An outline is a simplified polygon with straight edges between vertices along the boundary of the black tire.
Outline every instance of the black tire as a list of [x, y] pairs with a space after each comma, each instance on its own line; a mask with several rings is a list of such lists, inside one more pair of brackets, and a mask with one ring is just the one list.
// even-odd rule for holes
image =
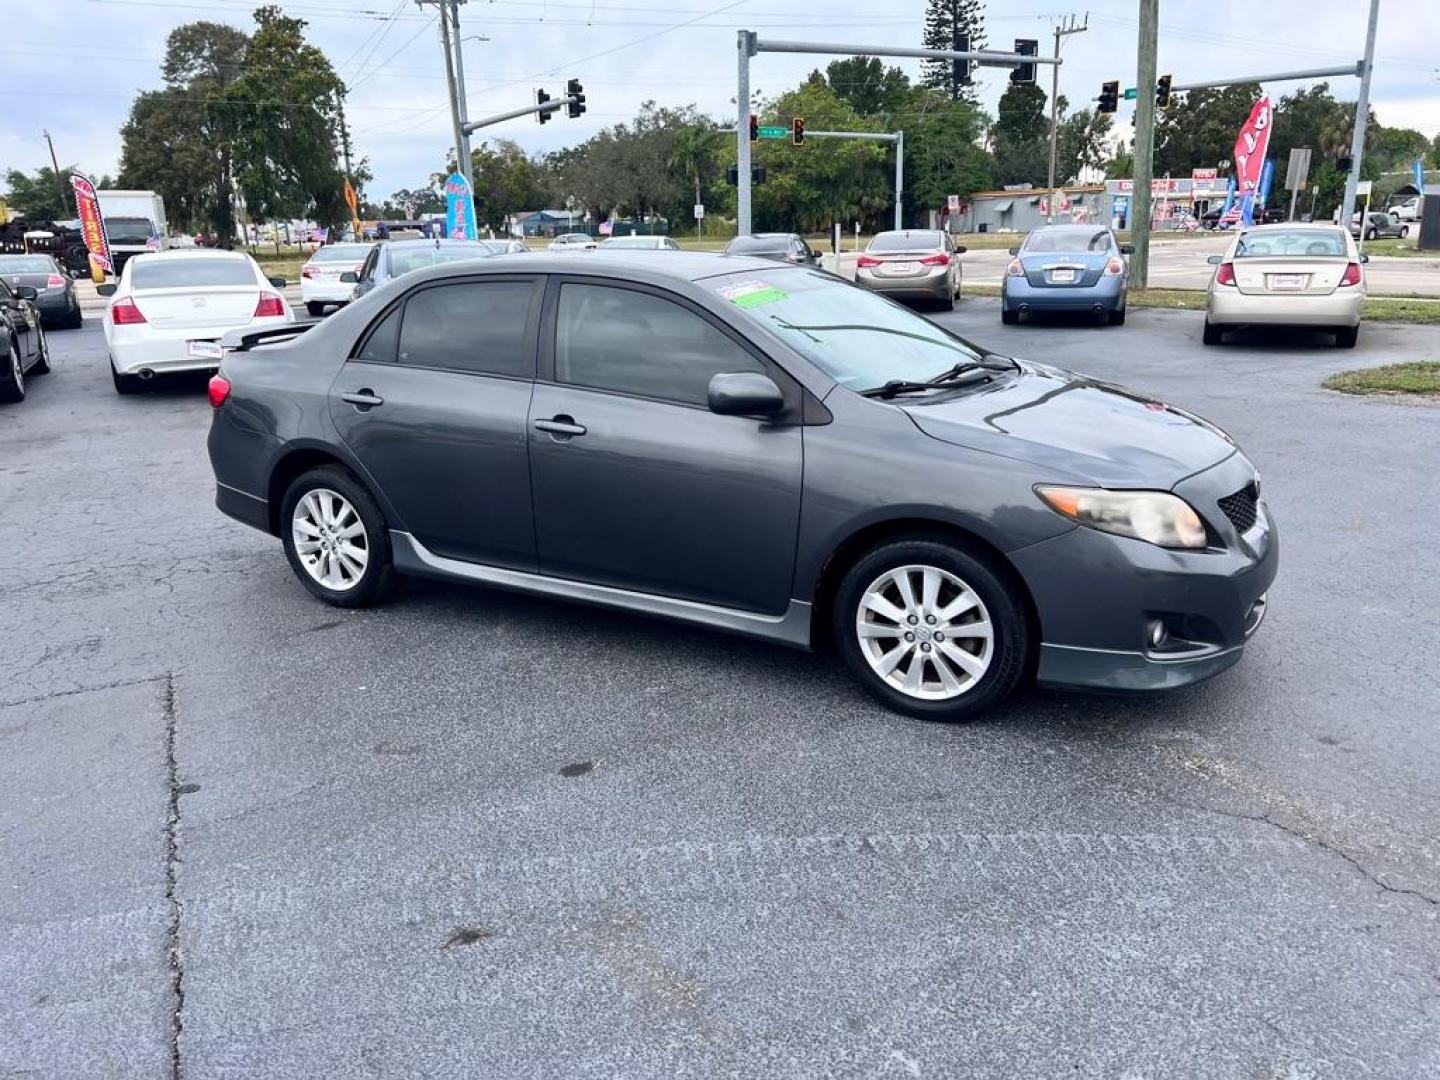
[[23, 367], [17, 345], [12, 337], [5, 341], [6, 347], [0, 354], [0, 404], [18, 403], [24, 400], [26, 394]]
[[1408, 231], [1409, 233], [1408, 225], [1402, 225], [1399, 232], [1399, 236], [1402, 240], [1408, 238]]
[[1336, 347], [1344, 349], [1354, 348], [1357, 343], [1359, 327], [1358, 326], [1336, 328], [1334, 334]]
[[1002, 306], [1001, 316], [1003, 325], [1017, 325], [1020, 320], [1018, 311], [1007, 309]]
[[133, 395], [142, 392], [144, 387], [143, 382], [139, 377], [132, 375], [122, 375], [116, 369], [112, 361], [111, 365], [112, 373], [112, 380], [116, 393], [122, 395]]
[[311, 317], [317, 318], [321, 316], [325, 306], [322, 302], [306, 302], [306, 310]]
[[1203, 344], [1207, 346], [1218, 346], [1223, 344], [1223, 340], [1224, 328], [1211, 323], [1207, 317], [1205, 322], [1202, 337]]
[[1108, 313], [1108, 324], [1112, 326], [1117, 326], [1124, 325], [1126, 320], [1126, 309], [1122, 307]]
[[1377, 238], [1377, 230], [1372, 227], [1365, 232], [1365, 239], [1368, 241], [1373, 240]]
[[31, 368], [31, 374], [48, 374], [51, 370], [48, 338], [45, 334], [43, 325], [37, 329], [39, 345], [39, 356]]
[[[971, 719], [1003, 701], [1017, 686], [1026, 670], [1034, 638], [1022, 598], [990, 561], [945, 537], [919, 535], [885, 542], [864, 554], [847, 572], [836, 590], [831, 630], [841, 656], [853, 676], [871, 694], [892, 709], [921, 719], [949, 722]], [[941, 700], [924, 700], [893, 686], [869, 665], [856, 626], [866, 589], [888, 571], [907, 566], [934, 568], [956, 577], [978, 597], [992, 628], [988, 666], [977, 676], [968, 676], [967, 687], [955, 696]], [[896, 668], [908, 668], [918, 657], [923, 677], [937, 683], [940, 677], [929, 650], [922, 655], [923, 641]], [[950, 593], [940, 592], [937, 604], [943, 608]], [[956, 617], [967, 620], [975, 609]], [[904, 645], [897, 637], [895, 648]]]
[[942, 311], [951, 312], [955, 311], [955, 298], [947, 289], [947, 294], [940, 302], [940, 307]]
[[72, 312], [68, 312], [62, 325], [65, 329], [80, 329], [83, 325], [83, 313], [77, 302], [77, 304]]
[[[344, 608], [363, 608], [382, 603], [394, 584], [395, 573], [388, 528], [379, 507], [366, 489], [354, 475], [341, 466], [323, 466], [306, 472], [291, 483], [281, 502], [280, 531], [287, 558], [297, 578], [314, 596], [331, 605]], [[306, 567], [297, 548], [292, 525], [297, 504], [308, 494], [320, 489], [336, 492], [353, 507], [364, 530], [363, 538], [368, 557], [362, 573], [354, 584], [344, 589], [330, 588], [318, 581]]]

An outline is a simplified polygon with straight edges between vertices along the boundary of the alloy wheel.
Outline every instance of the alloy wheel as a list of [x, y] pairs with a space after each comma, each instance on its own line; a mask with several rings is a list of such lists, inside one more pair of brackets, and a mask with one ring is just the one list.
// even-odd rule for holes
[[989, 670], [994, 654], [994, 630], [987, 609], [975, 590], [953, 573], [935, 566], [909, 565], [892, 568], [879, 575], [863, 592], [856, 613], [855, 630], [863, 656], [871, 669], [893, 689], [920, 700], [941, 701], [957, 698], [977, 685]]
[[329, 488], [313, 488], [299, 499], [292, 514], [292, 538], [299, 560], [313, 580], [331, 591], [343, 592], [354, 588], [364, 576], [370, 557], [370, 545], [364, 524], [354, 506], [343, 496]]
[[24, 378], [23, 367], [18, 349], [12, 344], [10, 348], [10, 354], [12, 370], [12, 376], [15, 387], [17, 391], [23, 391], [24, 383]]

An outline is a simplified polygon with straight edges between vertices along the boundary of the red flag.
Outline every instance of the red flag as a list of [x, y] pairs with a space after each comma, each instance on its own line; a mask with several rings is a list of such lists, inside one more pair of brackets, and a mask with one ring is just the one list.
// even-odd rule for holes
[[81, 223], [82, 238], [88, 250], [92, 278], [98, 283], [103, 281], [106, 272], [114, 273], [114, 267], [102, 216], [94, 186], [88, 178], [78, 173], [71, 175], [70, 181], [76, 197], [77, 210]]
[[1267, 96], [1260, 99], [1253, 108], [1236, 141], [1233, 152], [1235, 168], [1236, 195], [1242, 197], [1255, 194], [1258, 190], [1270, 141], [1273, 116], [1271, 104]]

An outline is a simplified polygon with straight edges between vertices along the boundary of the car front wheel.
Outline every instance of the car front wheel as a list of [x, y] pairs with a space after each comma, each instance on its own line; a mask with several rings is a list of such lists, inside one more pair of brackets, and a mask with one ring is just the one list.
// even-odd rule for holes
[[377, 504], [363, 486], [346, 470], [337, 466], [326, 466], [308, 471], [291, 483], [282, 502], [281, 531], [287, 557], [297, 577], [313, 595], [334, 606], [352, 608], [367, 607], [381, 602], [389, 591], [394, 575], [388, 529]]
[[837, 589], [832, 631], [848, 669], [871, 694], [893, 709], [928, 720], [959, 721], [978, 715], [1006, 698], [1021, 680], [1031, 642], [1029, 626], [1021, 600], [988, 562], [945, 540], [920, 537], [889, 542], [870, 551], [849, 570]]
[[311, 301], [306, 303], [306, 309], [308, 314], [312, 317], [318, 318], [322, 315], [324, 308], [324, 303]]
[[0, 353], [0, 403], [17, 403], [25, 399], [25, 386], [23, 366], [18, 348], [12, 338], [6, 341], [7, 350]]

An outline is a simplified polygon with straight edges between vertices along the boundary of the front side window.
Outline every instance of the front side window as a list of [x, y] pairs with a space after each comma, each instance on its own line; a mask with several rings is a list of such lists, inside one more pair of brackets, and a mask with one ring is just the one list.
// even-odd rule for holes
[[399, 340], [398, 360], [401, 365], [458, 370], [482, 374], [534, 378], [534, 358], [529, 313], [538, 289], [529, 281], [460, 282], [426, 288], [407, 299]]
[[717, 374], [742, 371], [765, 372], [763, 365], [718, 329], [682, 305], [650, 294], [607, 286], [567, 283], [561, 287], [557, 317], [555, 348], [555, 375], [557, 382], [694, 405], [706, 405], [710, 380]]

